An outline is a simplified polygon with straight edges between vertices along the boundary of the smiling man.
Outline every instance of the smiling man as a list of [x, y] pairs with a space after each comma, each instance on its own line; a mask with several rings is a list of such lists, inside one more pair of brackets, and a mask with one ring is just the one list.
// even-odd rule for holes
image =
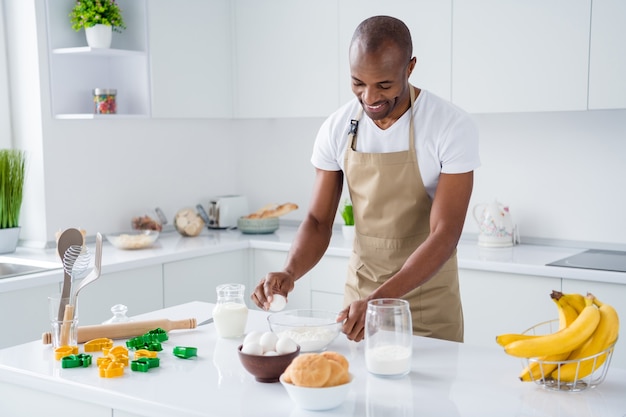
[[357, 27], [350, 45], [349, 58], [354, 99], [333, 113], [322, 125], [317, 135], [311, 160], [317, 172], [310, 206], [289, 253], [285, 268], [281, 271], [268, 273], [255, 288], [252, 299], [258, 306], [267, 310], [274, 294], [288, 295], [295, 287], [295, 282], [318, 263], [328, 246], [345, 177], [353, 207], [356, 233], [345, 286], [344, 305], [339, 320], [343, 321], [343, 331], [350, 340], [363, 340], [367, 301], [381, 298], [404, 298], [410, 302], [414, 334], [456, 341], [463, 341], [463, 316], [459, 291], [456, 247], [461, 234], [473, 186], [473, 171], [480, 165], [477, 128], [465, 112], [446, 101], [409, 83], [409, 78], [416, 65], [410, 32], [402, 21], [388, 16], [375, 16], [364, 21]]

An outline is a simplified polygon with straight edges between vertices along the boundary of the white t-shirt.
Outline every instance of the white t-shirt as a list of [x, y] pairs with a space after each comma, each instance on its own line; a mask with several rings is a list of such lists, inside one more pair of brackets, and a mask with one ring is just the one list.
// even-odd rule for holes
[[[467, 113], [443, 99], [422, 89], [412, 108], [417, 157], [421, 176], [428, 194], [433, 199], [440, 173], [465, 173], [478, 168], [480, 164], [477, 127]], [[327, 118], [318, 131], [311, 159], [312, 164], [318, 169], [330, 171], [344, 170], [344, 159], [351, 119], [355, 118], [361, 105], [356, 98], [340, 108]], [[408, 150], [410, 113], [408, 111], [389, 128], [382, 130], [364, 113], [358, 125], [357, 140], [357, 151], [371, 153], [387, 153]]]

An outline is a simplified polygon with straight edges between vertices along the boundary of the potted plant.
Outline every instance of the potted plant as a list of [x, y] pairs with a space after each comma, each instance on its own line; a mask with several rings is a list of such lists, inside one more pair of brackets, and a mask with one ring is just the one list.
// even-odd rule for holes
[[23, 188], [25, 177], [25, 155], [23, 151], [12, 149], [2, 149], [0, 152], [0, 253], [10, 253], [15, 251], [19, 236], [19, 218], [22, 201]]
[[351, 202], [346, 199], [344, 203], [343, 207], [341, 211], [341, 215], [344, 221], [344, 225], [342, 227], [342, 232], [346, 240], [351, 242], [354, 238], [355, 233], [354, 228], [354, 224], [353, 207]]
[[113, 30], [119, 33], [126, 28], [123, 18], [121, 9], [115, 0], [77, 0], [70, 15], [72, 27], [76, 32], [84, 28], [88, 45], [95, 48], [109, 48], [111, 44]]

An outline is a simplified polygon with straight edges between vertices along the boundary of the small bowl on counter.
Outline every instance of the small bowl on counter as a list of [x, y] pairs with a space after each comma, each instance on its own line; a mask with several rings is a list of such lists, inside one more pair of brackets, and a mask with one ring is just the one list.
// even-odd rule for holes
[[159, 232], [154, 230], [133, 230], [119, 233], [110, 233], [105, 235], [106, 239], [116, 248], [126, 250], [131, 250], [142, 249], [151, 247], [155, 243], [159, 236]]
[[265, 355], [250, 354], [242, 352], [243, 345], [240, 345], [237, 350], [241, 363], [248, 372], [254, 376], [256, 381], [265, 383], [278, 382], [280, 376], [290, 364], [293, 359], [299, 355], [300, 351], [299, 345], [296, 350], [292, 352], [281, 354], [277, 354], [269, 356]]
[[300, 347], [302, 352], [317, 352], [325, 350], [330, 343], [338, 336], [341, 330], [342, 323], [336, 321], [338, 313], [323, 310], [307, 309], [297, 309], [295, 310], [287, 310], [271, 314], [267, 318], [271, 331], [275, 333], [280, 337], [288, 337], [295, 341]]
[[354, 375], [350, 374], [350, 381], [344, 384], [330, 387], [309, 387], [299, 386], [287, 381], [284, 373], [280, 378], [280, 382], [286, 390], [289, 396], [298, 407], [305, 410], [320, 411], [332, 409], [341, 405], [346, 399], [351, 388]]
[[279, 218], [277, 217], [260, 218], [254, 219], [244, 217], [240, 217], [237, 222], [237, 227], [242, 233], [247, 234], [267, 234], [272, 233], [279, 228]]

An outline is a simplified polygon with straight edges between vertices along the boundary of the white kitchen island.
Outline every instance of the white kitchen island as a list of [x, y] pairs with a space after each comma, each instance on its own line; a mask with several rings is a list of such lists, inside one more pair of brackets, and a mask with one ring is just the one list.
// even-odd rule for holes
[[[212, 324], [192, 330], [171, 331], [159, 355], [162, 364], [146, 373], [134, 372], [127, 368], [122, 377], [109, 379], [99, 377], [97, 367], [65, 369], [52, 356], [52, 348], [37, 341], [0, 350], [0, 415], [4, 417], [45, 415], [52, 416], [126, 417], [137, 416], [165, 417], [180, 416], [344, 416], [391, 417], [406, 416], [485, 417], [524, 416], [623, 417], [626, 413], [626, 369], [610, 368], [605, 381], [595, 388], [575, 393], [547, 391], [532, 383], [522, 383], [516, 378], [522, 367], [519, 360], [509, 357], [498, 347], [478, 347], [415, 336], [412, 372], [402, 379], [385, 379], [369, 375], [364, 367], [363, 344], [351, 343], [341, 334], [329, 348], [343, 353], [349, 360], [355, 380], [347, 400], [338, 408], [322, 412], [313, 412], [297, 409], [279, 383], [258, 383], [240, 364], [236, 349], [241, 340], [218, 339]], [[134, 319], [162, 318], [179, 319], [194, 317], [201, 321], [211, 316], [212, 303], [193, 302], [139, 316]], [[266, 313], [251, 309], [246, 330], [267, 330]], [[172, 351], [175, 346], [192, 346], [198, 348], [198, 357], [186, 360], [174, 357]], [[124, 339], [115, 342], [124, 345]]]

